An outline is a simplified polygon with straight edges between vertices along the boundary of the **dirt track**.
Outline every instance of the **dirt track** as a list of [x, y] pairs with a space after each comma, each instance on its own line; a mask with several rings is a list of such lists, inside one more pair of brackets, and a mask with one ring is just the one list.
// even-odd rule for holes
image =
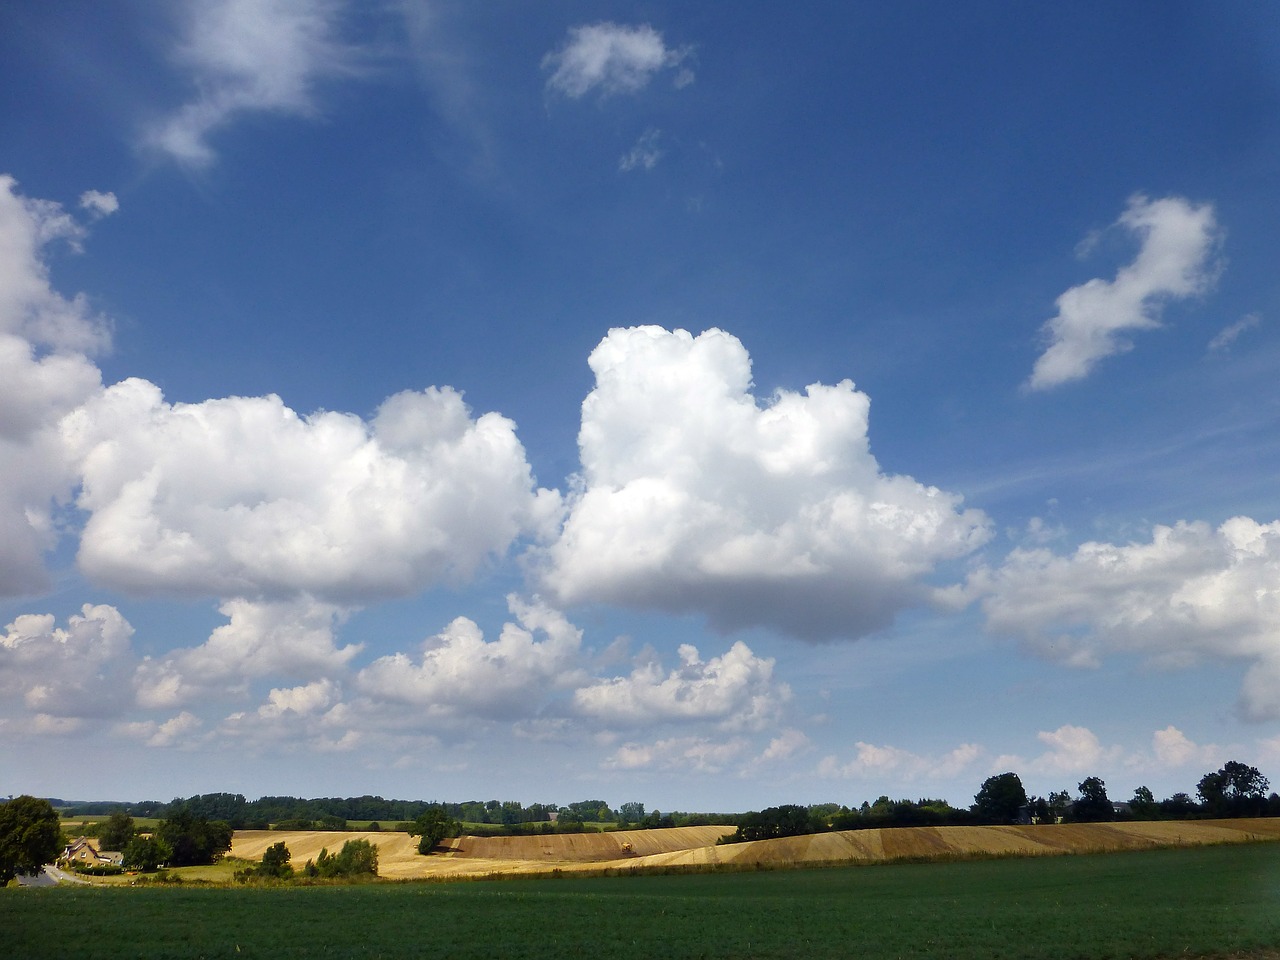
[[834, 833], [716, 846], [717, 838], [733, 831], [726, 827], [689, 827], [659, 830], [521, 837], [464, 837], [446, 841], [443, 850], [427, 858], [416, 854], [416, 838], [393, 832], [345, 832], [237, 831], [230, 855], [258, 860], [268, 846], [284, 840], [296, 866], [317, 857], [323, 846], [335, 853], [347, 839], [363, 838], [379, 845], [380, 876], [391, 878], [460, 877], [493, 874], [543, 873], [556, 869], [566, 872], [677, 867], [716, 864], [737, 865], [854, 862], [992, 855], [1045, 855], [1143, 849], [1152, 847], [1280, 840], [1280, 819], [1195, 821], [1023, 826], [893, 828]]

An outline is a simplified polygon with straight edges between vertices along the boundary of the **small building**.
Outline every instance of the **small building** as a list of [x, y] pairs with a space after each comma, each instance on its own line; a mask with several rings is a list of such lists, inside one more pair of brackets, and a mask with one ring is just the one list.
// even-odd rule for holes
[[82, 836], [66, 846], [59, 858], [59, 863], [73, 866], [78, 865], [122, 865], [123, 856], [122, 852], [108, 851], [99, 851], [90, 838]]

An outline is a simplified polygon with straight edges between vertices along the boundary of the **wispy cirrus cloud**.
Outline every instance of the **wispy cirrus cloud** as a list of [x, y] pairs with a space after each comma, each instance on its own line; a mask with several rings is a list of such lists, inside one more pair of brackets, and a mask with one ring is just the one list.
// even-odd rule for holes
[[608, 22], [570, 27], [568, 39], [562, 47], [543, 58], [542, 68], [552, 72], [547, 81], [548, 88], [576, 100], [591, 92], [598, 91], [602, 97], [635, 93], [647, 86], [658, 73], [665, 70], [673, 71], [673, 85], [680, 88], [694, 81], [694, 74], [686, 64], [692, 55], [691, 47], [672, 48], [665, 43], [662, 34], [649, 25], [631, 26]]
[[652, 170], [663, 157], [664, 153], [660, 145], [661, 137], [661, 131], [655, 128], [651, 128], [642, 135], [634, 146], [619, 160], [619, 171], [628, 172], [638, 169]]
[[1227, 326], [1211, 339], [1208, 345], [1209, 352], [1221, 352], [1229, 350], [1242, 334], [1259, 326], [1262, 318], [1257, 314], [1249, 314], [1239, 320]]
[[1026, 386], [1031, 390], [1046, 390], [1087, 376], [1101, 359], [1132, 349], [1124, 333], [1160, 327], [1160, 307], [1169, 300], [1186, 298], [1206, 290], [1216, 278], [1217, 265], [1212, 255], [1220, 237], [1212, 204], [1194, 204], [1179, 196], [1153, 200], [1140, 195], [1133, 197], [1117, 224], [1138, 238], [1142, 246], [1133, 262], [1121, 268], [1112, 281], [1096, 278], [1066, 291], [1057, 300], [1058, 314], [1045, 323], [1043, 330], [1049, 345], [1038, 358]]
[[202, 0], [185, 5], [185, 35], [172, 55], [177, 64], [190, 74], [197, 95], [172, 115], [148, 128], [144, 142], [191, 166], [207, 166], [216, 158], [208, 136], [243, 113], [259, 112], [305, 115], [315, 112], [314, 88], [322, 78], [353, 74], [357, 60], [356, 50], [339, 38], [338, 24], [345, 7], [343, 0]]

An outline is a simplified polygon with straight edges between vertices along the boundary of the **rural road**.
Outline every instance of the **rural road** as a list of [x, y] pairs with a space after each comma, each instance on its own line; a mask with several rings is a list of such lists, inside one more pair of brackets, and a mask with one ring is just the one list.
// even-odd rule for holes
[[29, 875], [21, 875], [17, 878], [21, 886], [37, 887], [54, 886], [61, 882], [88, 885], [88, 881], [72, 876], [52, 865], [45, 865], [40, 873]]

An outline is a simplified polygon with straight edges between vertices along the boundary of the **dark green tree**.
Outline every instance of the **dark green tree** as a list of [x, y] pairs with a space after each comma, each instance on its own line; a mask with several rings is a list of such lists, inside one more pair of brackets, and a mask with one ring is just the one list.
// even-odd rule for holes
[[1203, 803], [1206, 815], [1214, 817], [1262, 816], [1266, 813], [1268, 781], [1257, 768], [1235, 761], [1230, 761], [1216, 772], [1206, 774], [1198, 783], [1197, 789]]
[[124, 851], [135, 836], [135, 826], [133, 818], [123, 810], [116, 810], [111, 813], [107, 820], [101, 826], [98, 836], [100, 849], [110, 851]]
[[1198, 812], [1198, 808], [1194, 800], [1186, 792], [1179, 792], [1159, 802], [1159, 808], [1161, 816], [1167, 819], [1188, 819], [1194, 817]]
[[1069, 814], [1072, 802], [1071, 797], [1068, 791], [1063, 791], [1050, 792], [1048, 800], [1051, 822], [1057, 823], [1063, 820]]
[[145, 837], [137, 836], [126, 845], [123, 851], [123, 866], [128, 869], [152, 872], [169, 861], [172, 851], [164, 841], [153, 835]]
[[816, 825], [806, 806], [792, 804], [787, 804], [749, 813], [744, 816], [735, 834], [727, 838], [725, 842], [738, 842], [771, 839], [815, 833], [826, 829], [825, 823]]
[[369, 875], [376, 876], [378, 871], [378, 847], [365, 839], [348, 840], [337, 854], [331, 854], [323, 847], [314, 864], [309, 861], [304, 869], [305, 875], [325, 878], [348, 878]]
[[1078, 822], [1104, 822], [1115, 820], [1114, 808], [1107, 794], [1104, 780], [1096, 777], [1089, 777], [1078, 785], [1081, 795], [1073, 804], [1071, 818]]
[[619, 810], [620, 819], [632, 823], [638, 823], [644, 819], [646, 811], [644, 803], [632, 801], [621, 804]]
[[212, 821], [196, 816], [185, 806], [181, 806], [160, 823], [156, 831], [156, 836], [167, 844], [171, 851], [169, 862], [172, 866], [183, 866], [215, 863], [231, 848], [233, 833], [231, 826], [223, 821]]
[[428, 855], [446, 837], [455, 835], [461, 826], [449, 815], [442, 806], [436, 805], [429, 808], [417, 817], [409, 826], [406, 832], [413, 836], [419, 836], [418, 854]]
[[973, 810], [981, 820], [989, 823], [1002, 824], [1013, 823], [1018, 819], [1020, 811], [1027, 803], [1027, 794], [1017, 773], [1007, 772], [989, 778], [984, 782], [976, 795]]
[[0, 804], [0, 886], [17, 876], [38, 873], [44, 864], [54, 862], [62, 850], [63, 840], [58, 813], [47, 800], [22, 795]]
[[1054, 823], [1049, 803], [1044, 797], [1030, 797], [1028, 803], [1031, 817], [1033, 822], [1039, 824]]
[[293, 871], [290, 865], [291, 854], [284, 842], [279, 842], [269, 847], [264, 853], [258, 871], [261, 875], [285, 879], [293, 875]]
[[1133, 797], [1130, 801], [1130, 808], [1135, 818], [1139, 820], [1150, 820], [1158, 818], [1160, 811], [1157, 803], [1151, 790], [1145, 786], [1140, 786], [1135, 791]]

